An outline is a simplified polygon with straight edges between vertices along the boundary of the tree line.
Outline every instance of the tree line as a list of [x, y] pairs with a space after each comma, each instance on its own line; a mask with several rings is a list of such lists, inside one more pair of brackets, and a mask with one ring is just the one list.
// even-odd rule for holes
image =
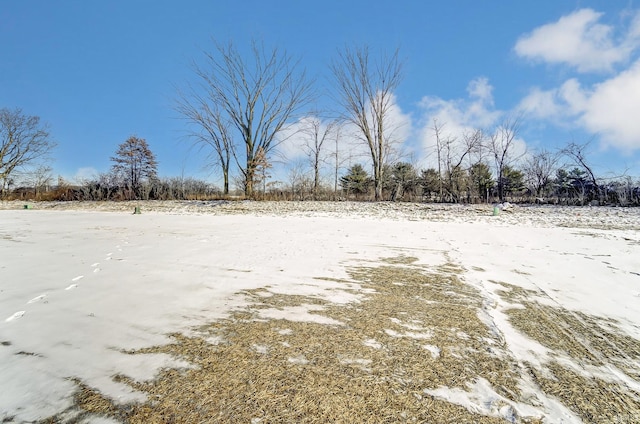
[[[117, 147], [109, 172], [71, 186], [60, 179], [53, 186], [48, 156], [55, 146], [46, 125], [19, 110], [0, 109], [0, 179], [3, 197], [31, 194], [56, 198], [85, 200], [173, 199], [227, 197], [236, 194], [244, 198], [309, 199], [413, 200], [461, 203], [493, 202], [506, 200], [580, 204], [638, 204], [638, 183], [625, 178], [606, 181], [596, 176], [586, 154], [587, 144], [569, 143], [559, 152], [539, 151], [524, 155], [516, 149], [522, 116], [508, 117], [493, 129], [473, 129], [460, 136], [446, 135], [443, 123], [433, 121], [435, 167], [420, 169], [402, 157], [401, 144], [393, 118], [394, 94], [402, 80], [403, 67], [397, 50], [391, 54], [374, 57], [368, 47], [343, 48], [330, 65], [335, 111], [308, 111], [320, 95], [298, 61], [279, 49], [269, 49], [254, 40], [248, 54], [244, 54], [232, 43], [216, 43], [211, 51], [203, 51], [203, 61], [193, 63], [193, 82], [178, 90], [175, 111], [184, 121], [189, 140], [209, 158], [209, 166], [221, 174], [222, 188], [191, 178], [158, 178], [156, 157], [145, 139], [132, 136]], [[287, 162], [278, 148], [295, 137], [307, 158], [306, 164], [291, 165], [285, 182], [274, 180], [271, 175], [276, 162]], [[347, 145], [342, 145], [345, 138], [357, 141], [366, 151], [366, 158], [353, 158]], [[14, 176], [20, 169], [28, 176], [18, 188]]]
[[[560, 205], [607, 205], [640, 206], [640, 184], [627, 177], [599, 183], [597, 187], [580, 167], [564, 168], [556, 168], [553, 173], [547, 176], [543, 185], [539, 185], [536, 175], [528, 168], [520, 169], [504, 166], [501, 186], [502, 196], [501, 200], [499, 187], [488, 166], [483, 163], [477, 163], [468, 168], [456, 168], [452, 174], [446, 174], [443, 179], [433, 167], [419, 171], [410, 163], [400, 162], [387, 169], [382, 185], [383, 199], [391, 201], [412, 201], [458, 203], [493, 203], [504, 201], [519, 203], [553, 204]], [[373, 179], [361, 164], [354, 164], [340, 180], [344, 199], [367, 200], [373, 197]]]

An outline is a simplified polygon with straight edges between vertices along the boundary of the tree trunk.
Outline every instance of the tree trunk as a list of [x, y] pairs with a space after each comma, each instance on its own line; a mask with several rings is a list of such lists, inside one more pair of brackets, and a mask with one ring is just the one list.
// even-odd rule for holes
[[314, 200], [318, 200], [319, 177], [319, 167], [316, 163], [314, 177], [313, 197]]
[[224, 169], [223, 173], [224, 183], [223, 192], [224, 196], [228, 196], [229, 192], [229, 176], [228, 169]]
[[252, 198], [254, 192], [253, 188], [254, 174], [254, 170], [252, 169], [247, 169], [245, 183], [245, 197], [248, 198]]
[[375, 201], [380, 201], [382, 198], [382, 174], [380, 169], [379, 168], [378, 164], [374, 164], [374, 197]]

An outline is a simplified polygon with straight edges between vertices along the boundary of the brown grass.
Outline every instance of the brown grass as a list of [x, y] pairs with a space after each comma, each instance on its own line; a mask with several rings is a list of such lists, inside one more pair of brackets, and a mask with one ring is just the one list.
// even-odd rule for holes
[[[361, 302], [344, 305], [332, 304], [319, 297], [273, 294], [265, 298], [265, 288], [243, 292], [252, 302], [250, 307], [198, 329], [197, 336], [172, 335], [172, 344], [126, 352], [130, 354], [165, 353], [188, 361], [195, 367], [187, 369], [164, 369], [153, 382], [138, 382], [120, 374], [113, 378], [149, 395], [145, 403], [121, 405], [78, 382], [76, 419], [99, 415], [127, 423], [327, 423], [433, 422], [438, 423], [506, 423], [501, 417], [481, 415], [428, 394], [425, 390], [443, 387], [466, 389], [479, 378], [485, 378], [504, 399], [525, 403], [540, 400], [523, 400], [518, 384], [522, 373], [527, 373], [546, 395], [556, 398], [589, 423], [633, 423], [640, 415], [638, 395], [623, 385], [580, 373], [566, 365], [567, 360], [552, 360], [540, 371], [528, 363], [520, 364], [510, 355], [501, 337], [493, 333], [477, 316], [483, 300], [476, 290], [455, 277], [460, 268], [450, 263], [430, 272], [410, 256], [401, 256], [350, 269], [346, 288], [360, 286], [367, 295]], [[593, 367], [611, 364], [634, 375], [631, 364], [640, 357], [640, 342], [618, 331], [615, 322], [546, 306], [532, 300], [545, 294], [503, 283], [502, 296], [521, 307], [507, 311], [513, 325], [529, 337], [545, 345], [559, 356]], [[340, 322], [334, 325], [261, 318], [261, 311], [313, 304], [314, 313]], [[514, 417], [517, 423], [540, 423], [543, 417]], [[496, 407], [508, 406], [507, 401], [497, 401]]]
[[640, 403], [637, 395], [632, 394], [629, 389], [619, 384], [606, 382], [602, 379], [592, 377], [588, 378], [574, 371], [555, 362], [547, 364], [547, 370], [552, 376], [545, 375], [538, 370], [530, 367], [530, 372], [534, 379], [540, 386], [544, 392], [557, 398], [566, 406], [575, 412], [587, 423], [611, 424], [618, 423], [640, 423]]
[[[259, 296], [265, 289], [246, 292], [254, 301], [253, 307], [200, 329], [201, 336], [191, 337], [173, 334], [173, 344], [135, 351], [131, 354], [166, 353], [185, 359], [197, 367], [187, 370], [165, 369], [154, 382], [141, 383], [119, 375], [117, 379], [149, 394], [147, 403], [131, 405], [126, 414], [112, 403], [102, 403], [104, 398], [84, 389], [79, 393], [78, 406], [91, 411], [132, 423], [172, 423], [227, 422], [291, 423], [442, 422], [469, 423], [499, 423], [505, 420], [473, 413], [464, 408], [427, 395], [424, 390], [442, 386], [464, 388], [479, 377], [487, 379], [500, 394], [509, 399], [518, 399], [517, 366], [505, 352], [503, 342], [495, 338], [478, 318], [477, 309], [482, 304], [478, 293], [452, 275], [432, 273], [412, 264], [416, 258], [401, 257], [384, 260], [385, 266], [352, 268], [351, 277], [365, 288], [376, 290], [362, 302], [349, 305], [335, 305], [318, 298], [274, 294], [270, 297]], [[320, 313], [344, 324], [331, 326], [314, 323], [258, 319], [260, 309], [312, 304], [324, 307]], [[435, 355], [424, 347], [428, 344], [440, 348], [440, 355]], [[538, 422], [535, 417], [520, 417], [518, 422]]]
[[508, 300], [519, 303], [520, 307], [508, 310], [507, 314], [513, 326], [530, 338], [537, 341], [552, 351], [554, 357], [568, 359], [584, 371], [583, 375], [553, 359], [543, 370], [537, 370], [528, 365], [529, 372], [544, 392], [559, 399], [586, 422], [593, 423], [631, 423], [640, 422], [640, 394], [619, 382], [607, 381], [600, 377], [591, 375], [587, 370], [596, 367], [605, 370], [609, 367], [615, 367], [637, 381], [640, 376], [640, 371], [637, 365], [640, 361], [640, 341], [622, 332], [617, 326], [614, 320], [595, 317], [579, 312], [574, 312], [528, 300], [530, 294], [539, 296], [543, 294], [512, 287], [504, 295]]

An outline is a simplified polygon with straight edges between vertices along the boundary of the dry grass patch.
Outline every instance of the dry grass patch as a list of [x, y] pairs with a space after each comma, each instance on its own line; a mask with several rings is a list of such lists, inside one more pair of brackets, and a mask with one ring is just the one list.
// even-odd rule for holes
[[596, 378], [588, 378], [553, 361], [547, 365], [547, 374], [530, 367], [530, 372], [543, 391], [561, 400], [563, 404], [575, 412], [587, 423], [611, 424], [630, 423], [640, 423], [640, 402], [637, 396], [629, 392], [628, 388]]
[[497, 290], [496, 293], [502, 297], [502, 298], [511, 302], [516, 303], [532, 297], [539, 296], [541, 293], [537, 291], [522, 288], [522, 287], [499, 281], [489, 280], [492, 283], [500, 285], [505, 288], [502, 290]]
[[[521, 307], [507, 310], [510, 321], [515, 328], [552, 351], [556, 358], [568, 358], [578, 367], [583, 370], [582, 375], [554, 360], [545, 365], [545, 370], [536, 370], [529, 366], [529, 371], [545, 393], [555, 396], [587, 422], [608, 423], [629, 423], [640, 422], [640, 393], [635, 392], [611, 375], [610, 379], [602, 379], [602, 373], [614, 367], [623, 372], [631, 379], [639, 380], [640, 374], [640, 341], [622, 332], [616, 325], [614, 320], [594, 317], [580, 312], [573, 312], [562, 308], [545, 305], [526, 299], [530, 295], [541, 295], [541, 293], [524, 290], [516, 287], [511, 287], [508, 291], [500, 293], [511, 302], [518, 303]], [[596, 367], [601, 367], [600, 376], [584, 377]]]
[[[362, 302], [336, 306], [319, 298], [276, 294], [266, 297], [263, 289], [245, 292], [255, 301], [250, 308], [202, 328], [198, 337], [173, 334], [173, 344], [135, 351], [131, 354], [168, 353], [196, 365], [192, 370], [165, 369], [153, 382], [138, 382], [119, 375], [116, 379], [148, 394], [147, 403], [131, 405], [125, 417], [111, 404], [96, 402], [94, 393], [81, 390], [77, 406], [96, 412], [129, 423], [190, 423], [213, 422], [290, 423], [444, 422], [467, 423], [504, 423], [505, 419], [477, 414], [462, 407], [428, 395], [425, 390], [444, 386], [465, 389], [479, 377], [487, 379], [499, 394], [510, 400], [519, 400], [518, 366], [506, 352], [504, 344], [477, 317], [482, 300], [476, 291], [450, 274], [432, 273], [414, 264], [415, 258], [403, 257], [384, 261], [386, 265], [351, 268], [349, 283], [357, 282], [368, 293]], [[260, 319], [260, 310], [314, 304], [313, 313], [343, 324], [333, 325], [277, 319]], [[517, 423], [540, 422], [537, 417], [517, 417]]]
[[[517, 328], [528, 336], [554, 351], [563, 352], [572, 358], [598, 366], [611, 363], [621, 368], [628, 366], [629, 362], [640, 361], [640, 341], [628, 335], [624, 334], [609, 320], [603, 320], [578, 312], [572, 312], [562, 309], [540, 304], [536, 302], [522, 301], [523, 309], [512, 309], [508, 311], [509, 319]], [[640, 375], [638, 369], [634, 367], [631, 371], [636, 378]]]

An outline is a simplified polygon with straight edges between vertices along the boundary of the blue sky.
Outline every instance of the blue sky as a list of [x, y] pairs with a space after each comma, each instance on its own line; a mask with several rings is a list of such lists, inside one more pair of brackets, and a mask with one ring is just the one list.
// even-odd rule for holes
[[0, 107], [19, 108], [46, 121], [57, 144], [52, 165], [56, 173], [71, 179], [110, 170], [110, 159], [119, 144], [134, 134], [147, 140], [158, 159], [161, 176], [191, 175], [216, 180], [206, 169], [206, 163], [185, 138], [186, 128], [173, 109], [177, 88], [195, 79], [189, 63], [202, 59], [202, 50], [213, 50], [212, 40], [247, 45], [253, 39], [263, 40], [265, 45], [286, 49], [316, 79], [318, 89], [330, 89], [329, 64], [343, 46], [368, 45], [374, 52], [398, 49], [404, 62], [404, 78], [395, 95], [395, 109], [405, 148], [415, 162], [428, 167], [432, 159], [430, 127], [435, 117], [454, 138], [469, 128], [495, 128], [504, 117], [520, 113], [523, 118], [518, 140], [522, 149], [555, 149], [570, 141], [583, 142], [591, 140], [590, 159], [602, 177], [624, 173], [640, 177], [640, 6], [631, 1], [542, 0], [538, 1], [468, 0], [434, 1], [273, 1], [61, 0], [4, 0], [0, 9]]

